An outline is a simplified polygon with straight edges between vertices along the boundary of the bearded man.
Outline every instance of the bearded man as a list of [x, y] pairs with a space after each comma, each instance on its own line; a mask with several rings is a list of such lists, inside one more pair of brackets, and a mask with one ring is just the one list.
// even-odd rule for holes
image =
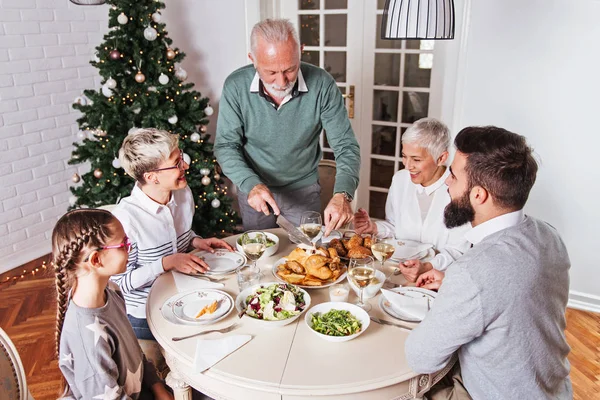
[[458, 353], [459, 366], [427, 395], [433, 399], [572, 399], [572, 393], [567, 356], [570, 350], [564, 332], [566, 326], [565, 311], [568, 298], [570, 261], [564, 244], [556, 230], [548, 224], [523, 213], [523, 209], [536, 178], [538, 166], [524, 137], [497, 127], [469, 127], [462, 130], [455, 139], [456, 154], [446, 181], [451, 199], [443, 215], [448, 229], [471, 221], [473, 228], [464, 235], [472, 247], [449, 267], [445, 273], [432, 270], [420, 276], [417, 285], [439, 290], [434, 306], [420, 325], [409, 334], [405, 349], [409, 365], [418, 373], [431, 373], [442, 369]]
[[248, 55], [253, 64], [237, 69], [226, 79], [220, 104], [215, 143], [215, 155], [224, 172], [239, 189], [238, 200], [245, 230], [277, 227], [275, 215], [282, 213], [292, 222], [299, 226], [303, 211], [320, 211], [320, 186], [318, 182], [318, 164], [322, 156], [319, 142], [321, 131], [325, 130], [327, 141], [333, 150], [337, 166], [334, 195], [324, 212], [325, 234], [341, 227], [354, 217], [350, 203], [357, 187], [360, 163], [360, 151], [346, 111], [341, 93], [332, 76], [323, 69], [300, 61], [301, 48], [295, 28], [288, 20], [275, 20], [267, 19], [255, 25], [251, 34], [251, 51]]

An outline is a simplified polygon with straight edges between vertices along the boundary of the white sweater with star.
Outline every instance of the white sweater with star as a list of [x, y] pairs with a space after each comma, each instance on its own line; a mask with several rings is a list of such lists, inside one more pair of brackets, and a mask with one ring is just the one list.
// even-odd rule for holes
[[60, 340], [60, 352], [59, 367], [69, 386], [65, 399], [138, 399], [144, 385], [144, 391], [149, 390], [152, 385], [159, 381], [154, 365], [146, 359], [142, 352], [126, 314], [124, 301], [119, 292], [106, 288], [106, 304], [99, 308], [83, 308], [70, 301], [66, 314]]

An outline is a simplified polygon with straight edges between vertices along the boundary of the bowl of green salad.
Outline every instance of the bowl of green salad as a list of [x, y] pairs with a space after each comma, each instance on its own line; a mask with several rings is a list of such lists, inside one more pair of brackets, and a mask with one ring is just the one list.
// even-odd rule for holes
[[[266, 237], [266, 249], [262, 257], [268, 257], [273, 255], [277, 252], [279, 245], [279, 239], [277, 235], [269, 232], [263, 232]], [[242, 237], [247, 233], [243, 233], [237, 240], [236, 245], [237, 250], [242, 254], [245, 254], [243, 250], [242, 244]]]
[[305, 315], [305, 321], [312, 332], [322, 339], [333, 342], [343, 342], [351, 340], [362, 334], [368, 327], [370, 323], [370, 319], [368, 313], [361, 308], [355, 305], [343, 302], [325, 302], [317, 305], [311, 308]]
[[310, 307], [311, 301], [310, 295], [303, 289], [293, 285], [279, 282], [271, 282], [267, 283], [262, 283], [243, 290], [237, 297], [235, 301], [235, 305], [238, 313], [242, 313], [251, 320], [266, 327], [277, 327], [286, 325], [294, 321], [306, 310]]

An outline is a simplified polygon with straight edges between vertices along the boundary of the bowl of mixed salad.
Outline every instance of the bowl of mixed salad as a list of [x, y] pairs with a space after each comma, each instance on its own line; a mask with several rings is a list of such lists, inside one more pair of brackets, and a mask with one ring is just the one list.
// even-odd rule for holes
[[368, 313], [358, 306], [349, 303], [341, 302], [325, 302], [317, 305], [311, 308], [305, 315], [305, 321], [311, 331], [321, 338], [333, 342], [343, 342], [351, 340], [362, 334], [368, 327], [370, 323], [370, 319]]
[[[273, 255], [277, 252], [279, 245], [279, 239], [277, 235], [270, 232], [263, 232], [266, 237], [266, 249], [262, 257], [268, 257]], [[242, 239], [246, 232], [238, 237], [236, 244], [237, 251], [244, 255], [242, 244]]]
[[245, 309], [245, 315], [250, 319], [269, 327], [275, 327], [287, 325], [297, 319], [304, 311], [310, 307], [311, 300], [309, 294], [304, 290], [294, 285], [277, 282], [270, 282], [253, 286], [242, 291], [237, 297], [235, 303], [239, 314]]

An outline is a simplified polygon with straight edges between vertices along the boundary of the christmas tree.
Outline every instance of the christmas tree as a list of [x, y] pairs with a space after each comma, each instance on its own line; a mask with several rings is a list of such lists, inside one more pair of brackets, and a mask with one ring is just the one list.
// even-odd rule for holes
[[118, 153], [121, 143], [129, 132], [142, 127], [151, 127], [168, 131], [179, 136], [180, 146], [190, 167], [187, 178], [195, 198], [196, 208], [193, 229], [202, 236], [220, 235], [232, 231], [238, 219], [233, 211], [215, 159], [206, 126], [213, 110], [199, 92], [193, 90], [193, 83], [185, 83], [188, 73], [178, 65], [186, 55], [175, 47], [171, 47], [172, 41], [167, 35], [160, 12], [166, 6], [162, 2], [151, 0], [109, 0], [109, 31], [96, 49], [96, 54], [91, 64], [98, 69], [102, 79], [101, 90], [84, 90], [84, 96], [76, 98], [73, 107], [83, 114], [78, 120], [80, 143], [76, 143], [69, 165], [90, 162], [92, 170], [81, 177], [76, 173], [72, 179], [77, 184], [72, 189], [71, 207], [96, 207], [107, 204], [114, 204], [131, 192], [135, 181], [120, 168]]

